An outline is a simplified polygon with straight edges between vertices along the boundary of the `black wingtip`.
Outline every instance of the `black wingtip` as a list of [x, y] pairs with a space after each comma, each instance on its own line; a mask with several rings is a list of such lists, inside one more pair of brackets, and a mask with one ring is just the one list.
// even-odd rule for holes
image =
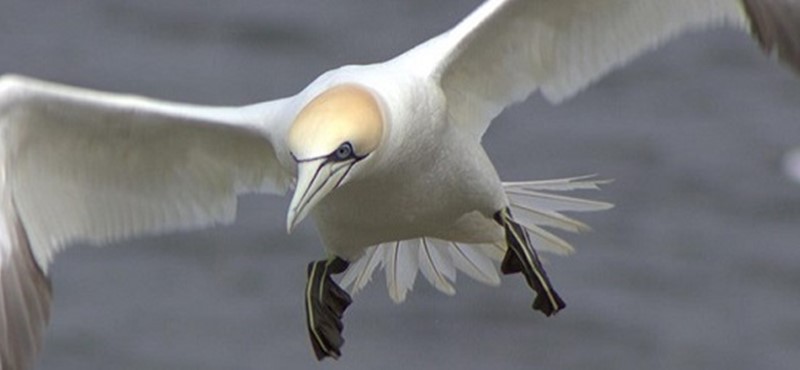
[[796, 73], [800, 74], [800, 1], [796, 0], [741, 0], [746, 14], [749, 20], [752, 34], [759, 42], [762, 48], [767, 54], [776, 55], [783, 62], [789, 65]]
[[30, 369], [42, 347], [42, 337], [50, 316], [52, 289], [50, 280], [33, 254], [27, 232], [16, 211], [16, 205], [13, 212], [5, 215], [6, 221], [4, 232], [8, 243], [0, 248], [9, 248], [8, 253], [0, 258], [0, 339], [0, 369]]

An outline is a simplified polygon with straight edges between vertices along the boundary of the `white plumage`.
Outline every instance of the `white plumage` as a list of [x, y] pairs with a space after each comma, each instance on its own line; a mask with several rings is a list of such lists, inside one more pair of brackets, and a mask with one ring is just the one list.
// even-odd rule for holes
[[[387, 288], [393, 301], [400, 303], [406, 298], [406, 294], [413, 286], [417, 268], [433, 286], [444, 293], [451, 295], [455, 293], [456, 269], [476, 280], [491, 285], [499, 285], [500, 279], [493, 261], [499, 261], [505, 251], [504, 243], [481, 243], [477, 244], [461, 243], [428, 237], [378, 245], [368, 248], [363, 257], [350, 267], [340, 283], [354, 294], [363, 289], [370, 280], [373, 272], [380, 266], [386, 270]], [[572, 232], [588, 231], [589, 227], [581, 222], [563, 215], [562, 211], [598, 211], [613, 207], [608, 203], [555, 195], [546, 192], [586, 189], [596, 190], [607, 181], [595, 180], [587, 176], [581, 177], [551, 180], [503, 183], [503, 187], [509, 198], [511, 208], [518, 221], [525, 226], [538, 249], [565, 256], [575, 251], [567, 242], [542, 228], [542, 226], [553, 227]], [[398, 255], [400, 251], [416, 249], [417, 258], [415, 261], [414, 252]], [[431, 263], [428, 259], [434, 259], [440, 263]], [[403, 267], [408, 271], [397, 271]]]
[[[342, 282], [354, 292], [363, 288], [379, 266], [385, 270], [391, 299], [403, 301], [419, 273], [445, 294], [455, 294], [456, 269], [488, 285], [500, 283], [494, 262], [510, 252], [505, 235], [515, 232], [492, 215], [509, 208], [518, 223], [530, 232], [530, 242], [539, 249], [561, 254], [572, 253], [573, 247], [544, 227], [579, 233], [589, 227], [562, 212], [606, 210], [611, 205], [550, 193], [595, 188], [603, 181], [581, 178], [503, 184], [479, 142], [490, 123], [505, 107], [538, 91], [555, 103], [568, 98], [602, 75], [684, 30], [725, 23], [750, 31], [764, 47], [796, 68], [800, 65], [800, 5], [794, 0], [490, 0], [452, 29], [383, 64], [345, 66], [325, 73], [294, 96], [245, 107], [204, 107], [73, 88], [17, 76], [0, 76], [0, 359], [0, 369], [26, 369], [40, 348], [41, 334], [49, 316], [50, 291], [47, 270], [57, 251], [77, 241], [100, 245], [135, 236], [201, 228], [234, 221], [237, 194], [256, 192], [282, 194], [297, 184], [286, 222], [290, 229], [309, 213], [316, 221], [329, 256], [352, 262]], [[308, 314], [318, 356], [337, 356], [341, 342], [326, 343], [312, 313]], [[332, 259], [320, 267], [319, 292], [332, 288], [324, 278], [339, 267]], [[311, 282], [306, 300], [314, 299]]]

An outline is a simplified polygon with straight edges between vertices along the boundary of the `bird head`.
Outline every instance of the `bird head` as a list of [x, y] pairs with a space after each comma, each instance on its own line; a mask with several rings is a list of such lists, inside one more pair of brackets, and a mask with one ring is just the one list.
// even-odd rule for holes
[[335, 86], [325, 91], [310, 101], [299, 113], [289, 129], [288, 144], [293, 158], [297, 164], [297, 183], [287, 216], [287, 228], [289, 232], [327, 195], [347, 182], [360, 162], [377, 149], [382, 139], [384, 122], [383, 115], [379, 104], [373, 93], [360, 86], [348, 84]]

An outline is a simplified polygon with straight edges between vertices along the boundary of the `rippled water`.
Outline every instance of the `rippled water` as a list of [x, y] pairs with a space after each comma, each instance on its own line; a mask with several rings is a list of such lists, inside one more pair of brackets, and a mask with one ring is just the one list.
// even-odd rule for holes
[[[586, 194], [618, 204], [614, 210], [584, 217], [596, 231], [569, 238], [580, 250], [573, 258], [550, 257], [548, 272], [570, 307], [550, 320], [530, 310], [531, 295], [520, 277], [507, 278], [499, 290], [460, 278], [456, 297], [445, 297], [420, 283], [404, 305], [391, 304], [380, 276], [347, 312], [344, 357], [322, 366], [345, 369], [457, 368], [628, 369], [796, 369], [800, 362], [800, 187], [782, 174], [784, 153], [800, 143], [800, 79], [763, 57], [745, 36], [725, 30], [686, 36], [618, 71], [564, 105], [552, 106], [538, 98], [508, 110], [489, 131], [484, 142], [505, 180], [524, 180], [595, 173], [617, 180], [602, 192]], [[241, 104], [293, 94], [326, 69], [348, 63], [363, 63], [384, 60], [449, 27], [478, 1], [302, 1], [74, 0], [55, 2], [4, 0], [0, 17], [0, 72], [20, 73], [83, 86], [199, 103]], [[39, 369], [279, 369], [316, 367], [306, 335], [302, 307], [305, 263], [322, 256], [321, 244], [309, 224], [287, 237], [283, 229], [287, 199], [249, 196], [241, 199], [239, 221], [231, 227], [131, 242], [115, 248], [75, 248], [59, 256], [54, 268], [55, 305]]]

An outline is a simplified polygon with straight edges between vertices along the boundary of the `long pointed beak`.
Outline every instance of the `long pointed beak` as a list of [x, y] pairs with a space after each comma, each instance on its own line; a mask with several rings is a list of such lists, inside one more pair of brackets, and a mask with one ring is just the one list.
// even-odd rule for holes
[[334, 162], [328, 161], [326, 157], [314, 160], [298, 162], [298, 170], [297, 185], [292, 199], [289, 208], [287, 216], [287, 232], [291, 233], [295, 226], [305, 218], [310, 210], [332, 190], [337, 187], [352, 165], [354, 161]]

